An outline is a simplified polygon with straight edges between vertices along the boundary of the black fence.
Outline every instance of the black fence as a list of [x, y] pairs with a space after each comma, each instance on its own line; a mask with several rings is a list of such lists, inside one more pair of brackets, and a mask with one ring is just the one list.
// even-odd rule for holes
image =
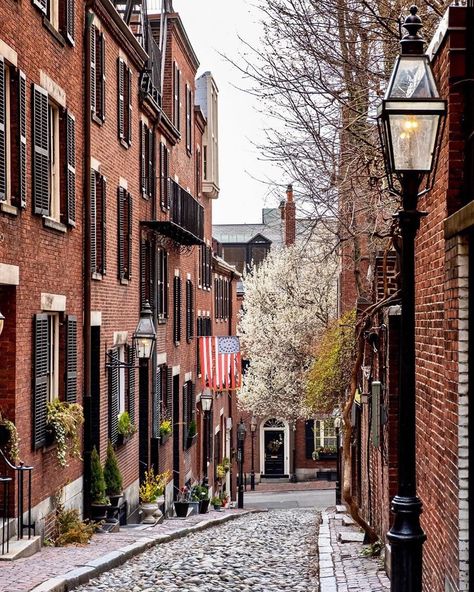
[[177, 183], [170, 178], [171, 197], [170, 208], [170, 221], [174, 223], [201, 240], [204, 238], [204, 209], [194, 197]]

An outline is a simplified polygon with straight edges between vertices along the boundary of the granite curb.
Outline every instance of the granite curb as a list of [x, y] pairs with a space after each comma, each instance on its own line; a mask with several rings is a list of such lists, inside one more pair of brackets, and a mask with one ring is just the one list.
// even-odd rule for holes
[[140, 540], [103, 555], [61, 575], [49, 579], [32, 589], [31, 592], [68, 592], [107, 571], [124, 563], [128, 560], [159, 544], [161, 544], [184, 537], [192, 533], [197, 532], [213, 527], [249, 514], [267, 511], [260, 509], [248, 509], [235, 514], [227, 514], [201, 522], [167, 534], [161, 534], [144, 531], [144, 535]]

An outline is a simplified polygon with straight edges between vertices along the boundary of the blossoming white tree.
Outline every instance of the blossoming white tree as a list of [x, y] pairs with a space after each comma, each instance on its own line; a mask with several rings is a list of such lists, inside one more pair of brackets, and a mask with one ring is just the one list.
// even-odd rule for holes
[[239, 327], [244, 354], [250, 361], [240, 394], [240, 403], [243, 408], [259, 416], [273, 416], [293, 421], [307, 416], [305, 382], [313, 357], [315, 341], [336, 313], [336, 279], [337, 263], [335, 254], [320, 240], [304, 247], [296, 245], [271, 252], [264, 262], [250, 272], [245, 279], [245, 299]]

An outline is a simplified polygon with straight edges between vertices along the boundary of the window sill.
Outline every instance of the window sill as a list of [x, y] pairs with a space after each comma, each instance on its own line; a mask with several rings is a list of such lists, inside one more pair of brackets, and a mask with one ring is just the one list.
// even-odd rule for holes
[[129, 149], [131, 145], [131, 141], [130, 143], [125, 140], [121, 138], [120, 139], [120, 143], [125, 149]]
[[66, 43], [63, 37], [58, 30], [57, 30], [46, 16], [43, 16], [43, 26], [49, 31], [59, 44], [63, 47], [65, 47]]
[[128, 286], [130, 280], [124, 278], [120, 278], [120, 283], [121, 285]]
[[93, 272], [91, 275], [92, 279], [95, 280], [99, 281], [103, 279], [103, 275], [102, 274], [97, 272]]
[[98, 116], [93, 112], [91, 112], [91, 118], [97, 125], [102, 126], [104, 123], [105, 119]]
[[47, 217], [43, 217], [43, 223], [44, 227], [51, 229], [64, 234], [67, 232], [67, 226], [51, 218]]
[[158, 321], [157, 319], [158, 324], [162, 325], [166, 324], [167, 320], [165, 317], [158, 317]]
[[18, 208], [6, 202], [1, 202], [0, 205], [0, 210], [5, 213], [13, 216], [17, 216], [18, 214]]

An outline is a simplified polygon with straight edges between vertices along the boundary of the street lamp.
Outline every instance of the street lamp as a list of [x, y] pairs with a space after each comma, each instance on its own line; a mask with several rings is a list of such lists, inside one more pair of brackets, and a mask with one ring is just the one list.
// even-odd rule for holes
[[4, 327], [4, 323], [5, 319], [4, 315], [0, 312], [0, 334], [1, 336]]
[[251, 439], [251, 475], [250, 477], [251, 491], [255, 491], [255, 479], [254, 458], [254, 452], [255, 454], [254, 445], [255, 437], [257, 426], [257, 420], [255, 416], [252, 416], [250, 421]]
[[244, 504], [244, 495], [243, 472], [244, 441], [246, 434], [246, 430], [245, 425], [241, 417], [237, 430], [238, 450], [237, 449], [239, 468], [238, 498], [238, 508], [243, 510]]
[[[402, 209], [398, 215], [402, 241], [401, 263], [402, 307], [400, 342], [400, 378], [398, 428], [398, 491], [392, 501], [391, 508], [394, 515], [393, 525], [387, 535], [391, 545], [392, 576], [391, 592], [420, 592], [422, 588], [422, 546], [426, 538], [420, 524], [422, 505], [416, 493], [416, 422], [415, 399], [415, 283], [414, 250], [415, 238], [423, 213], [416, 210], [418, 198], [426, 189], [420, 193], [420, 183], [427, 176], [427, 189], [436, 166], [440, 125], [446, 110], [445, 101], [441, 100], [433, 78], [428, 58], [423, 52], [424, 40], [417, 34], [422, 25], [416, 7], [412, 6], [403, 26], [408, 32], [401, 41], [401, 54], [397, 60], [384, 98], [378, 114], [379, 126], [390, 188], [402, 196]], [[394, 178], [398, 180], [400, 190], [393, 183]]]
[[335, 433], [336, 439], [336, 456], [337, 454], [336, 463], [336, 490], [335, 488], [336, 505], [341, 505], [341, 468], [340, 445], [340, 435], [341, 419], [340, 415], [337, 415], [334, 420]]
[[208, 475], [209, 447], [208, 445], [209, 441], [210, 427], [209, 423], [210, 419], [210, 412], [212, 407], [213, 401], [212, 391], [209, 387], [205, 387], [201, 395], [201, 406], [204, 413], [204, 420], [205, 424], [203, 448], [203, 479], [202, 484], [207, 487], [208, 483]]
[[156, 339], [156, 333], [153, 320], [152, 310], [148, 301], [145, 301], [142, 309], [137, 327], [133, 337], [136, 350], [136, 354], [139, 359], [150, 359]]

